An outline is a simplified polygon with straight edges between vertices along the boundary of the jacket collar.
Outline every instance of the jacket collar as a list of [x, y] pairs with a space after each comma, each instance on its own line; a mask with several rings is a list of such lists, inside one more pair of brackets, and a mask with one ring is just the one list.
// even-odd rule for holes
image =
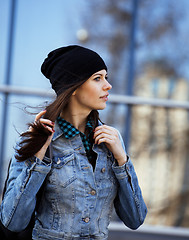
[[[54, 128], [55, 132], [53, 136], [52, 141], [54, 141], [63, 135], [63, 131], [61, 130], [57, 121], [56, 119], [55, 123], [55, 127]], [[102, 124], [99, 120], [98, 123], [99, 126], [102, 125]]]
[[55, 140], [63, 135], [63, 133], [59, 126], [58, 122], [57, 124], [57, 119], [55, 122], [55, 127], [54, 128], [55, 132], [53, 136], [52, 141], [56, 141]]

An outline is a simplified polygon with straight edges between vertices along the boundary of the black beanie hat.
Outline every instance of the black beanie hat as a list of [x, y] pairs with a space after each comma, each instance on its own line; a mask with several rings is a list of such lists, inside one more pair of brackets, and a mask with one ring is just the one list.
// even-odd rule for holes
[[95, 52], [89, 49], [76, 45], [69, 45], [71, 46], [62, 47], [50, 52], [47, 57], [44, 61], [41, 67], [41, 71], [45, 77], [49, 79], [52, 85], [52, 87], [55, 91], [57, 95], [58, 95], [75, 83], [83, 82], [90, 78], [94, 73], [104, 69], [107, 71], [107, 68], [102, 58]]

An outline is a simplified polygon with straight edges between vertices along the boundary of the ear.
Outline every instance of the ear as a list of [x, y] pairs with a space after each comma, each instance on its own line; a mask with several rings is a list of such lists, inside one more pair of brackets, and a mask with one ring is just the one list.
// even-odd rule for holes
[[76, 89], [72, 94], [72, 96], [75, 96], [76, 94]]

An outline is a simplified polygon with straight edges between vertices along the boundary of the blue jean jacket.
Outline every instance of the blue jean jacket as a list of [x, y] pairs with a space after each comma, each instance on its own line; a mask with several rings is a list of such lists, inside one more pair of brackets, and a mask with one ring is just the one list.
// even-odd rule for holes
[[[46, 239], [50, 240], [71, 239], [98, 239], [103, 240], [108, 238], [108, 226], [110, 221], [112, 209], [114, 204], [117, 213], [120, 218], [129, 228], [134, 229], [138, 228], [143, 222], [147, 213], [147, 209], [143, 199], [134, 168], [130, 159], [122, 166], [118, 166], [113, 156], [106, 147], [104, 143], [98, 145], [94, 145], [93, 149], [97, 154], [96, 166], [94, 172], [92, 166], [88, 161], [80, 136], [78, 135], [71, 139], [66, 139], [62, 136], [62, 132], [57, 124], [55, 124], [55, 133], [52, 140], [53, 156], [52, 160], [46, 157], [41, 161], [35, 156], [23, 162], [19, 162], [13, 157], [9, 173], [6, 192], [0, 208], [0, 217], [3, 224], [9, 229], [13, 231], [20, 231], [26, 228], [31, 218], [33, 211], [36, 211], [36, 220], [32, 235], [33, 239]], [[43, 191], [38, 208], [36, 209], [36, 196], [43, 183]]]

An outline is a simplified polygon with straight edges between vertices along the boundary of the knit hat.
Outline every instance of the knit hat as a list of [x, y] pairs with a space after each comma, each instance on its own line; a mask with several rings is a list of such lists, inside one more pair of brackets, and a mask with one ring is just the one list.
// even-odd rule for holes
[[69, 45], [71, 46], [62, 47], [50, 52], [47, 57], [44, 61], [41, 67], [41, 71], [45, 77], [49, 79], [51, 84], [57, 95], [58, 95], [68, 88], [76, 83], [83, 82], [90, 78], [94, 73], [104, 69], [107, 71], [107, 67], [104, 62], [102, 58], [95, 52], [89, 49], [76, 45]]

